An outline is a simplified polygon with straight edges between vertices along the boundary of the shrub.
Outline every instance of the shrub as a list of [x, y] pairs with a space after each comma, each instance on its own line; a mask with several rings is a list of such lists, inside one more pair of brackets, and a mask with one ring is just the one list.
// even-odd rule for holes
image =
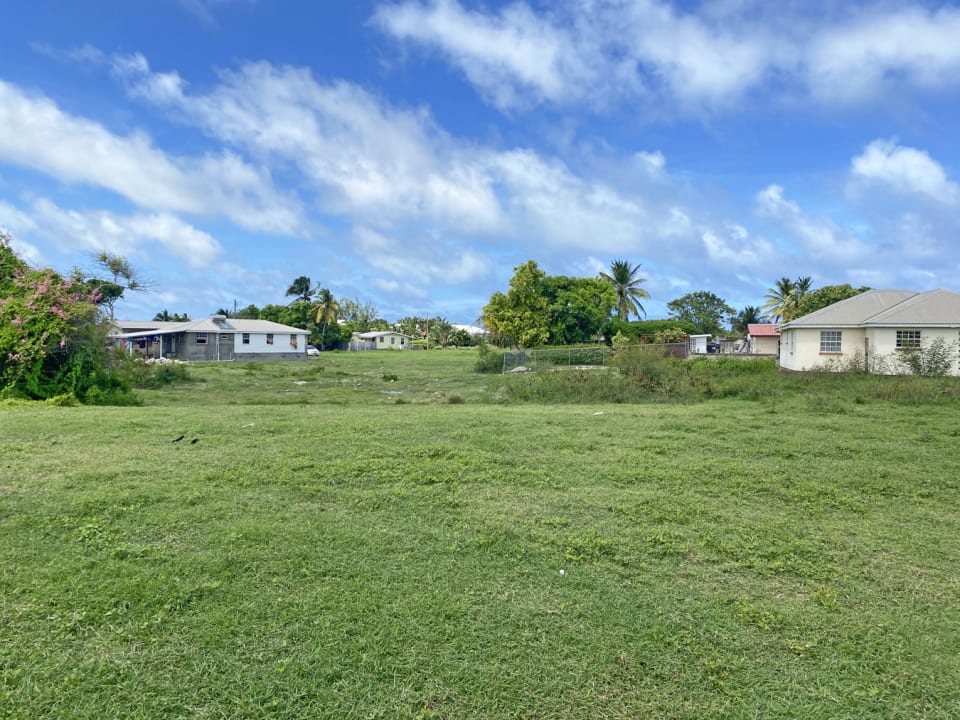
[[478, 348], [478, 352], [477, 359], [475, 363], [475, 371], [482, 373], [500, 373], [503, 369], [503, 351], [494, 350], [488, 343], [481, 343]]
[[902, 350], [900, 356], [901, 363], [908, 368], [915, 375], [930, 377], [941, 377], [947, 375], [951, 367], [953, 348], [949, 347], [942, 337], [938, 337], [921, 347]]

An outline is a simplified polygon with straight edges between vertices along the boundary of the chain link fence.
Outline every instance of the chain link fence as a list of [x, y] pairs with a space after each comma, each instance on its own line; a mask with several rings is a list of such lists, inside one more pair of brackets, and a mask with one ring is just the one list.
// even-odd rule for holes
[[609, 349], [605, 347], [589, 347], [585, 348], [565, 348], [534, 350], [509, 350], [504, 352], [503, 359], [503, 373], [537, 372], [555, 368], [568, 368], [575, 367], [592, 368], [605, 366]]

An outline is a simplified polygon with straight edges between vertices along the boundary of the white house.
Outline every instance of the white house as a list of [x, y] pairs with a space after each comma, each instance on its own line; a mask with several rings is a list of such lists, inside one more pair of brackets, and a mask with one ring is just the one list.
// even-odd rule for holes
[[371, 346], [362, 349], [373, 349], [380, 350], [387, 349], [402, 350], [410, 348], [413, 340], [410, 336], [394, 331], [371, 331], [360, 333], [353, 332], [352, 341]]
[[765, 323], [747, 324], [747, 343], [746, 352], [753, 354], [758, 354], [777, 355], [779, 351], [780, 338], [781, 338], [778, 325]]
[[944, 342], [951, 356], [950, 374], [960, 375], [960, 293], [941, 289], [924, 292], [885, 290], [871, 290], [781, 325], [780, 366], [790, 370], [808, 370], [816, 368], [843, 369], [852, 365], [887, 373], [907, 373], [907, 368], [896, 355], [906, 350], [926, 347], [939, 338]]
[[110, 336], [121, 347], [149, 358], [163, 358], [191, 361], [277, 360], [306, 359], [308, 331], [265, 320], [232, 319], [221, 314], [205, 319], [183, 322], [115, 321], [116, 330]]

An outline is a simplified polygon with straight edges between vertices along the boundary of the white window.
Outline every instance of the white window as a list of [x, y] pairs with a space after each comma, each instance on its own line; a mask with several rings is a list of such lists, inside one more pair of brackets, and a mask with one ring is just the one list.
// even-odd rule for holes
[[921, 330], [898, 330], [896, 333], [896, 349], [921, 348]]
[[390, 337], [392, 346], [394, 343], [395, 345], [395, 341], [397, 339], [393, 336]]
[[842, 353], [842, 331], [821, 331], [820, 336], [820, 353]]
[[274, 334], [270, 333], [266, 334], [266, 344], [269, 345], [273, 345], [274, 343]]
[[204, 345], [208, 343], [207, 333], [196, 333], [196, 344], [200, 345]]
[[242, 336], [242, 344], [246, 345], [250, 344], [250, 334], [248, 333], [243, 333]]
[[402, 337], [400, 339], [400, 344], [403, 345], [405, 344], [405, 339], [406, 338]]
[[292, 349], [297, 349], [298, 347], [298, 339], [296, 334], [290, 334], [290, 345]]

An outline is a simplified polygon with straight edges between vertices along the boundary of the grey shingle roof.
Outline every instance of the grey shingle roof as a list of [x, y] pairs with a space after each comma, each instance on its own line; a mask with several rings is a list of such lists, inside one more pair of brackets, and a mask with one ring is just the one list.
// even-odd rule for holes
[[833, 304], [809, 314], [781, 325], [781, 332], [786, 329], [809, 327], [854, 327], [862, 325], [871, 317], [915, 295], [913, 291], [889, 290], [871, 290]]
[[888, 290], [872, 290], [834, 304], [810, 314], [783, 324], [780, 330], [809, 327], [911, 327], [934, 326], [960, 327], [960, 293], [939, 289], [919, 293], [910, 291]]
[[960, 293], [939, 289], [917, 294], [869, 318], [864, 324], [870, 326], [941, 326], [956, 327], [960, 326]]

